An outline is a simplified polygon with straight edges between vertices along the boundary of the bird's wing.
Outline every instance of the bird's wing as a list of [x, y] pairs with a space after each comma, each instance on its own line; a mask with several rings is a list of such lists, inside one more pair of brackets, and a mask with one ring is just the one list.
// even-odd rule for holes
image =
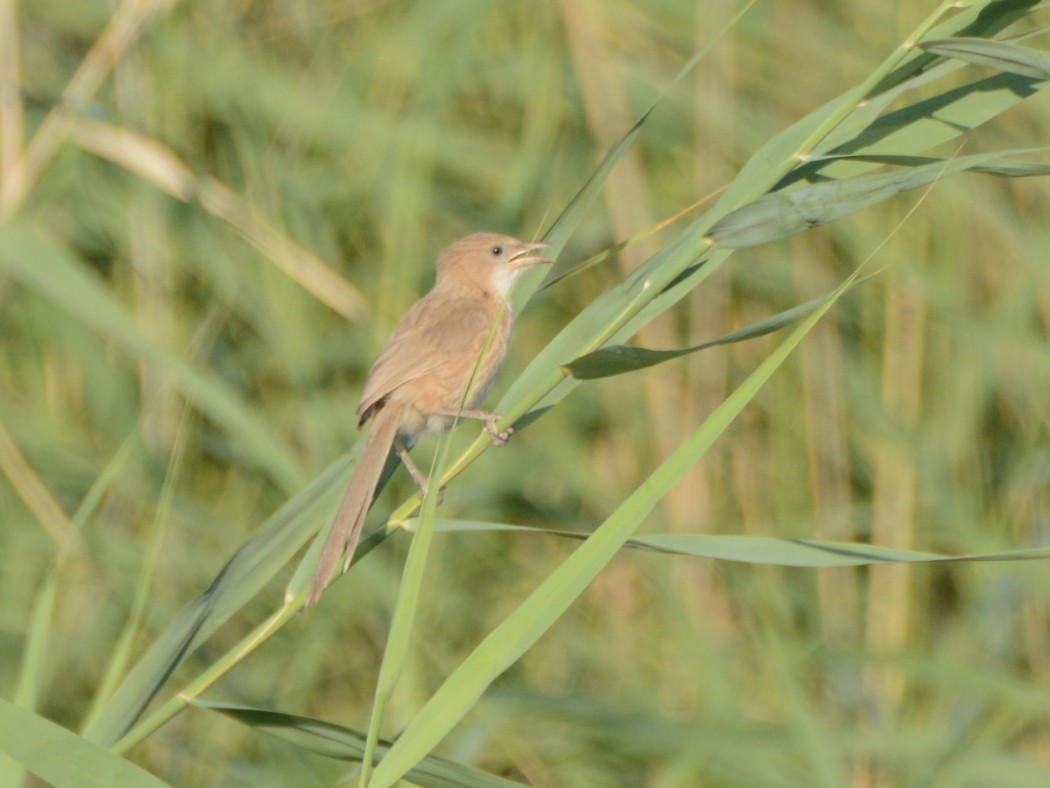
[[[488, 310], [457, 304], [456, 308], [437, 317], [432, 314], [435, 307], [447, 306], [447, 301], [440, 305], [425, 296], [413, 306], [401, 321], [373, 364], [365, 384], [358, 412], [365, 417], [373, 407], [401, 385], [434, 372], [451, 363], [457, 363], [465, 353], [480, 354], [492, 317]], [[433, 330], [436, 324], [442, 330]]]
[[422, 352], [426, 343], [407, 337], [392, 337], [372, 366], [364, 388], [358, 412], [364, 417], [370, 409], [399, 387], [408, 382], [433, 372], [439, 365], [440, 361], [435, 355]]

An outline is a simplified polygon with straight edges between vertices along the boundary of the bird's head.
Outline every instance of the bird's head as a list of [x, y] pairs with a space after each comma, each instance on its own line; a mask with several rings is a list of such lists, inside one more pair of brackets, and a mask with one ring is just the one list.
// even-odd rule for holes
[[518, 276], [530, 265], [553, 263], [552, 259], [536, 252], [550, 248], [548, 244], [523, 241], [510, 236], [490, 233], [475, 233], [455, 242], [442, 253], [437, 263], [439, 283], [446, 282], [473, 287], [492, 293], [501, 299], [506, 297]]

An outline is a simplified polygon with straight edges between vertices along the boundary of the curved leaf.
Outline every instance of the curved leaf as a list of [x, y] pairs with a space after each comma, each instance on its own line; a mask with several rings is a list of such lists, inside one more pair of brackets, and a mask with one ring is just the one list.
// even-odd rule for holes
[[1008, 42], [966, 37], [957, 37], [922, 41], [919, 46], [927, 52], [954, 58], [978, 65], [988, 66], [1012, 73], [1041, 80], [1050, 80], [1050, 53]]
[[[563, 366], [577, 380], [595, 379], [627, 373], [692, 354], [712, 347], [740, 342], [772, 333], [800, 320], [815, 310], [833, 294], [828, 293], [727, 334], [719, 338], [688, 347], [670, 350], [658, 350], [622, 345], [606, 347], [580, 357]], [[878, 274], [873, 274], [853, 282], [851, 288]]]
[[[816, 568], [871, 565], [883, 563], [982, 562], [1050, 560], [1050, 547], [1043, 547], [952, 556], [947, 554], [889, 548], [873, 544], [751, 535], [669, 533], [632, 537], [623, 546], [634, 549], [755, 564]], [[591, 535], [586, 532], [549, 529], [501, 523], [447, 519], [435, 521], [436, 529], [443, 532], [515, 532], [584, 540]], [[414, 519], [405, 523], [406, 528], [414, 528]]]
[[[983, 164], [978, 164], [968, 169], [972, 172], [1011, 178], [1032, 177], [1050, 175], [1050, 165], [1015, 160], [1007, 157], [998, 157]], [[945, 161], [940, 157], [889, 154], [860, 153], [856, 154], [830, 154], [825, 156], [813, 157], [812, 161], [829, 161], [844, 160], [910, 167], [916, 167]]]
[[[215, 711], [302, 748], [330, 757], [342, 760], [360, 762], [364, 753], [366, 736], [363, 731], [307, 717], [240, 705], [192, 700], [192, 705]], [[448, 786], [463, 786], [467, 788], [510, 788], [521, 784], [436, 756], [428, 756], [406, 774], [406, 779], [417, 785], [441, 788]], [[393, 744], [389, 740], [381, 739], [377, 748], [379, 754], [384, 755]]]
[[715, 224], [707, 235], [715, 244], [731, 248], [742, 248], [776, 241], [837, 220], [903, 192], [927, 185], [934, 181], [1005, 157], [1031, 151], [1016, 151], [1012, 153], [987, 153], [949, 159], [890, 173], [859, 176], [850, 179], [826, 181], [788, 191], [775, 192], [738, 209]]

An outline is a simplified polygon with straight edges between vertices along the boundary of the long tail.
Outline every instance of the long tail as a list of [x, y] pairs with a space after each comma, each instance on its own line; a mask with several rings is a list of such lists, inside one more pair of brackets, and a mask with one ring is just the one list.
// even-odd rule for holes
[[307, 604], [312, 605], [319, 599], [329, 582], [336, 566], [345, 552], [344, 571], [349, 567], [360, 537], [367, 512], [370, 506], [385, 463], [396, 436], [401, 414], [401, 407], [388, 404], [378, 410], [341, 504], [321, 553], [315, 574], [312, 581]]

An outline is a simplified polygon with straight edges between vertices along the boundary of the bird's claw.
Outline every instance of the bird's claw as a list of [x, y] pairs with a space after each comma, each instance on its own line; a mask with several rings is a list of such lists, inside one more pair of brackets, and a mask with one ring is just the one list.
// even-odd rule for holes
[[504, 446], [509, 440], [514, 431], [512, 427], [508, 427], [502, 432], [496, 430], [495, 421], [490, 422], [486, 422], [486, 427], [490, 435], [493, 445], [498, 446]]
[[[446, 486], [441, 486], [437, 492], [437, 506], [441, 506], [443, 504]], [[420, 491], [420, 495], [421, 501], [425, 500], [428, 490], [421, 487]]]

